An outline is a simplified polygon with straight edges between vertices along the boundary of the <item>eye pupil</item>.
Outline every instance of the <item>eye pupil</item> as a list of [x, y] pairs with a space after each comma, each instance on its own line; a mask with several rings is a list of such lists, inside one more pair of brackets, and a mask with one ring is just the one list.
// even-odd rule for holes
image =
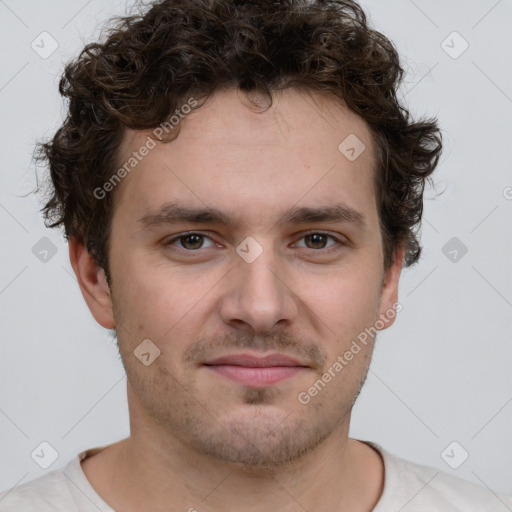
[[[314, 247], [309, 247], [312, 248], [323, 248], [325, 247], [326, 235], [322, 234], [313, 234], [305, 236], [306, 240], [312, 240]], [[318, 247], [317, 245], [318, 244], [322, 247]]]

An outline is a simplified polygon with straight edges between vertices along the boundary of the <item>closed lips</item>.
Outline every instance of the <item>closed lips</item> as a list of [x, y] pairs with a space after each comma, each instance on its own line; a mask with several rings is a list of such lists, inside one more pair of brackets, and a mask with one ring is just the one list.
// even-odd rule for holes
[[297, 360], [282, 354], [273, 354], [262, 357], [257, 357], [245, 354], [234, 354], [225, 356], [203, 363], [208, 366], [223, 365], [228, 365], [248, 367], [258, 368], [271, 367], [308, 367]]

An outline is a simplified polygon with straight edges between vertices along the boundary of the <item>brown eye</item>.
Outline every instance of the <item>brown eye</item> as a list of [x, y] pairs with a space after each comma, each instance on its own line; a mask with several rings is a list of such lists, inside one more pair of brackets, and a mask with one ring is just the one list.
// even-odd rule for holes
[[168, 241], [164, 245], [168, 246], [172, 246], [177, 245], [178, 249], [181, 249], [192, 252], [205, 247], [204, 244], [206, 240], [210, 240], [211, 244], [210, 247], [214, 245], [210, 238], [200, 233], [186, 233], [173, 238]]
[[183, 248], [191, 250], [200, 249], [203, 244], [204, 239], [203, 235], [195, 234], [188, 234], [190, 235], [185, 235], [179, 238]]
[[[303, 236], [301, 240], [305, 240], [305, 245], [299, 246], [300, 247], [319, 251], [323, 250], [325, 252], [332, 250], [335, 250], [340, 246], [344, 245], [342, 241], [329, 234], [320, 232], [310, 232]], [[327, 245], [330, 238], [334, 243]]]
[[317, 234], [313, 234], [305, 236], [306, 244], [308, 248], [317, 249], [321, 249], [325, 248], [325, 244], [327, 243], [328, 236], [324, 234], [315, 233]]

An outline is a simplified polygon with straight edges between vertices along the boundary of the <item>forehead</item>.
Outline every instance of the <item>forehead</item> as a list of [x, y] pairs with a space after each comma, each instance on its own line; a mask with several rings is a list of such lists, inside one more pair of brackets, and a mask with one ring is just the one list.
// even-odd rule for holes
[[[234, 89], [215, 92], [205, 104], [182, 119], [178, 137], [171, 142], [163, 143], [158, 142], [123, 181], [116, 192], [120, 196], [119, 205], [128, 204], [134, 213], [147, 214], [159, 206], [173, 201], [198, 207], [207, 205], [216, 206], [227, 212], [258, 212], [260, 217], [273, 205], [281, 212], [286, 205], [320, 206], [324, 203], [334, 204], [345, 203], [349, 207], [360, 210], [362, 204], [371, 209], [374, 199], [374, 186], [375, 150], [371, 133], [364, 120], [351, 111], [339, 100], [320, 94], [288, 89], [274, 94], [272, 107], [263, 112], [255, 111], [246, 98]], [[146, 143], [150, 131], [127, 130], [120, 151], [120, 160], [125, 161]], [[267, 99], [263, 96], [252, 96], [263, 105]]]
[[[319, 142], [332, 150], [332, 142], [343, 135], [351, 134], [356, 135], [366, 143], [370, 154], [374, 153], [371, 135], [365, 120], [348, 108], [342, 100], [326, 93], [320, 93], [309, 90], [288, 88], [284, 90], [272, 92], [272, 104], [269, 106], [269, 98], [258, 92], [244, 93], [234, 88], [226, 88], [214, 92], [200, 108], [187, 115], [169, 117], [174, 125], [180, 124], [179, 138], [194, 141], [224, 141], [228, 136], [232, 143], [250, 147], [260, 145], [270, 146], [287, 142], [294, 145], [294, 150], [301, 152], [302, 144], [306, 143], [306, 148], [318, 147]], [[152, 130], [144, 131], [127, 130], [123, 145], [125, 150], [139, 143]], [[268, 107], [264, 110], [252, 104], [251, 99], [263, 107]], [[167, 133], [175, 129], [168, 126]]]

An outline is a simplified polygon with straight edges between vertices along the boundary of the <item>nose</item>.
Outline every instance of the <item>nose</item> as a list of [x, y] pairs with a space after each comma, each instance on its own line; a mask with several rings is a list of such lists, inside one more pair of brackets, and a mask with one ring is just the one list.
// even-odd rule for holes
[[278, 261], [270, 248], [265, 248], [258, 258], [250, 263], [240, 258], [235, 267], [229, 274], [229, 286], [222, 298], [220, 314], [225, 323], [238, 328], [256, 332], [271, 332], [278, 324], [282, 327], [290, 327], [298, 315], [298, 300], [292, 289], [293, 283], [290, 282], [289, 274], [285, 268], [286, 263]]

